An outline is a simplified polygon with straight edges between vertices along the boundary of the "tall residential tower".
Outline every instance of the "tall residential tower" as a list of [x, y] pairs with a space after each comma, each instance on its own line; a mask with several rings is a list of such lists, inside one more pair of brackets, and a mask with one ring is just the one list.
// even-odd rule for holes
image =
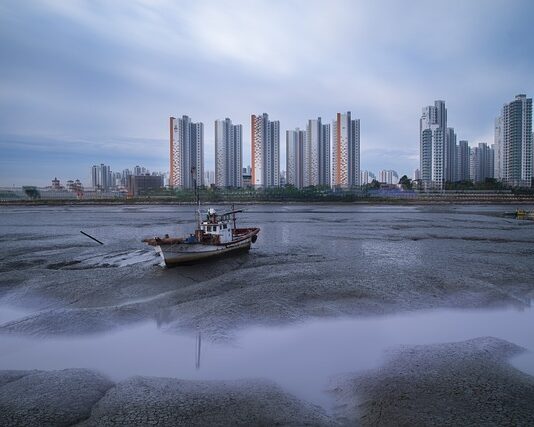
[[476, 183], [485, 181], [486, 179], [494, 177], [494, 150], [485, 143], [479, 143], [477, 147], [473, 147], [470, 151], [470, 179]]
[[457, 170], [456, 135], [453, 128], [447, 128], [447, 110], [445, 106], [445, 101], [437, 100], [433, 106], [424, 107], [420, 121], [420, 161], [421, 179], [426, 187], [431, 187], [442, 188], [446, 181], [457, 181]]
[[496, 133], [495, 142], [498, 160], [496, 161], [502, 168], [501, 172], [502, 180], [507, 184], [513, 186], [530, 186], [534, 175], [533, 170], [532, 113], [532, 98], [528, 98], [523, 94], [516, 96], [515, 100], [503, 106], [501, 117], [497, 119], [496, 126]]
[[279, 121], [270, 121], [268, 114], [264, 113], [261, 115], [251, 115], [251, 177], [252, 185], [256, 187], [278, 187], [280, 184], [280, 154], [279, 150], [280, 140], [280, 126]]
[[360, 185], [360, 119], [352, 120], [350, 111], [345, 114], [338, 113], [332, 125], [333, 134], [332, 139], [332, 186], [336, 188], [347, 188]]
[[218, 187], [242, 187], [242, 125], [233, 125], [231, 119], [227, 118], [224, 120], [215, 120], [215, 185]]
[[294, 130], [286, 130], [286, 183], [300, 189], [304, 187], [305, 177], [304, 179], [305, 169], [304, 156], [306, 141], [306, 132], [298, 128]]
[[193, 188], [195, 179], [198, 186], [203, 186], [204, 168], [204, 155], [203, 148], [204, 142], [203, 123], [193, 123], [189, 117], [184, 115], [180, 118], [170, 117], [170, 171], [169, 186], [176, 188]]
[[113, 185], [112, 173], [109, 165], [99, 164], [101, 165], [93, 165], [91, 169], [91, 184], [94, 190], [106, 191], [110, 189]]
[[456, 181], [466, 181], [470, 180], [470, 149], [467, 141], [462, 140], [458, 142], [457, 151], [457, 166]]
[[322, 124], [322, 120], [319, 116], [317, 119], [313, 119], [308, 121], [306, 133], [306, 141], [304, 153], [304, 179], [303, 186], [331, 186], [330, 171], [330, 124]]

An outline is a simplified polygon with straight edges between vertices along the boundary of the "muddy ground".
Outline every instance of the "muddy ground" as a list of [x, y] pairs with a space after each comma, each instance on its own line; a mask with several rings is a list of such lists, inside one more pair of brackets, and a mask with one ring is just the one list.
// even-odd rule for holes
[[[142, 238], [166, 233], [179, 235], [189, 232], [192, 226], [190, 207], [143, 206], [129, 207], [3, 207], [0, 213], [0, 305], [21, 311], [15, 318], [0, 318], [0, 335], [35, 336], [75, 336], [108, 331], [140, 321], [155, 321], [161, 328], [173, 333], [201, 331], [208, 341], [232, 342], [238, 330], [255, 325], [284, 325], [320, 318], [377, 315], [447, 307], [478, 308], [511, 306], [528, 310], [534, 291], [534, 223], [506, 218], [502, 214], [515, 208], [510, 206], [331, 206], [249, 206], [242, 226], [259, 226], [261, 230], [258, 241], [249, 254], [220, 259], [208, 264], [170, 269], [161, 268], [157, 257], [141, 243]], [[356, 419], [353, 413], [326, 420], [312, 411], [311, 424]], [[524, 384], [526, 380], [503, 368], [500, 379]], [[354, 400], [362, 392], [377, 401], [375, 389], [353, 387]], [[369, 407], [365, 406], [363, 421], [380, 419]], [[398, 383], [398, 389], [417, 399], [418, 394], [403, 383]], [[106, 243], [101, 246], [81, 235], [81, 229]], [[418, 388], [420, 377], [406, 375], [405, 381]], [[445, 376], [443, 388], [450, 388], [455, 380]], [[475, 353], [468, 353], [474, 364], [483, 363]], [[501, 395], [489, 388], [485, 392], [499, 400]], [[402, 399], [393, 392], [391, 402]], [[417, 423], [415, 418], [408, 414], [406, 420]], [[431, 354], [421, 350], [425, 361]], [[446, 369], [457, 369], [454, 363]], [[490, 346], [489, 353], [498, 351]]]

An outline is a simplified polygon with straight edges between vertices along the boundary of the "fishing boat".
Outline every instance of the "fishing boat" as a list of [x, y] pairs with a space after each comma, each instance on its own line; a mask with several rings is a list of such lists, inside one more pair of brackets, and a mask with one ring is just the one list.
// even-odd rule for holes
[[252, 243], [256, 242], [260, 228], [236, 228], [236, 214], [243, 211], [234, 209], [219, 215], [214, 208], [209, 208], [204, 216], [200, 209], [200, 199], [195, 177], [195, 170], [193, 166], [191, 173], [194, 188], [197, 207], [196, 212], [196, 230], [187, 237], [171, 237], [167, 234], [163, 237], [156, 237], [142, 240], [147, 244], [154, 247], [167, 267], [193, 263], [215, 257], [240, 251], [248, 251]]
[[[210, 258], [240, 251], [248, 251], [252, 243], [256, 242], [260, 228], [236, 228], [236, 214], [243, 210], [232, 210], [219, 215], [212, 207], [206, 211], [205, 219], [197, 222], [197, 227], [194, 233], [186, 237], [171, 237], [167, 234], [163, 237], [156, 237], [142, 240], [147, 244], [155, 247], [156, 252], [162, 257], [164, 264], [168, 267], [186, 264], [190, 264]], [[199, 209], [198, 217], [202, 216]]]

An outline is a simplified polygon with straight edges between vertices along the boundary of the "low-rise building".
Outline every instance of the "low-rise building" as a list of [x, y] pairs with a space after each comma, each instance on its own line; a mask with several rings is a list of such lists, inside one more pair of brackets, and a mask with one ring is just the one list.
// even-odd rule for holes
[[150, 192], [159, 190], [163, 188], [163, 176], [159, 175], [129, 175], [128, 178], [128, 183], [127, 187], [128, 191], [128, 196], [133, 197], [142, 195], [146, 194]]

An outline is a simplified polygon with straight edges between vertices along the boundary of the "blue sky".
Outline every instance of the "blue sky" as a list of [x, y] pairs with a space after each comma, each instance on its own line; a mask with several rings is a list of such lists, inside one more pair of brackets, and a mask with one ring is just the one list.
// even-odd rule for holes
[[305, 126], [307, 120], [319, 116], [330, 122], [336, 112], [350, 110], [361, 122], [361, 167], [376, 172], [382, 168], [410, 174], [418, 164], [418, 125], [422, 107], [442, 98], [447, 102], [449, 125], [455, 128], [459, 139], [492, 143], [494, 118], [503, 104], [519, 93], [534, 94], [534, 2], [528, 0], [410, 1], [172, 1], [160, 0], [92, 1], [25, 1], [0, 2], [0, 185], [46, 185], [55, 175], [63, 180], [79, 178], [88, 184], [90, 165], [105, 162], [117, 171], [139, 164], [154, 170], [168, 171], [168, 116], [185, 114], [205, 123], [206, 169], [213, 169], [213, 120], [226, 117], [244, 125], [244, 164], [250, 164], [250, 114], [266, 112], [281, 122], [282, 163], [285, 167], [285, 130]]

